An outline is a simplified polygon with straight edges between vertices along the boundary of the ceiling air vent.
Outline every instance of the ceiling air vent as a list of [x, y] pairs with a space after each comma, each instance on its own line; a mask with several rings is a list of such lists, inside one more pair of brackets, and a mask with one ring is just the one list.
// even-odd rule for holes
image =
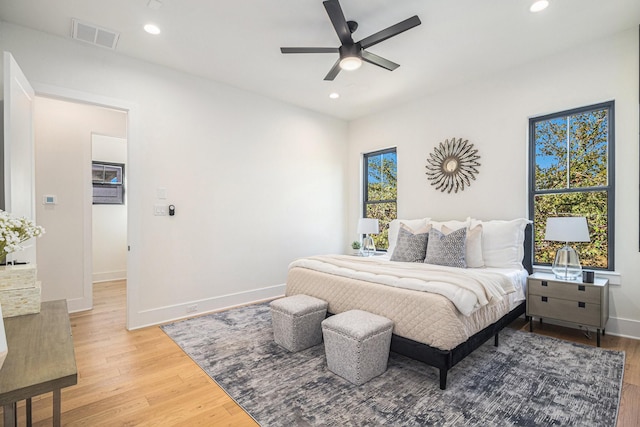
[[72, 19], [72, 38], [98, 46], [114, 50], [119, 38], [119, 33], [84, 22], [82, 22], [76, 19]]

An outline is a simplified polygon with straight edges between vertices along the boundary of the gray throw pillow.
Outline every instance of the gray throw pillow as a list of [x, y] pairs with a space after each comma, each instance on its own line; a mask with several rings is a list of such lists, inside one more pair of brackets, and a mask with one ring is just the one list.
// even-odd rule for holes
[[390, 259], [391, 261], [408, 262], [423, 262], [426, 254], [429, 232], [415, 234], [403, 227], [400, 227], [395, 248]]
[[425, 264], [426, 263], [454, 267], [466, 268], [465, 254], [466, 234], [466, 228], [462, 228], [446, 235], [439, 231], [432, 228], [429, 233], [429, 243], [426, 252]]

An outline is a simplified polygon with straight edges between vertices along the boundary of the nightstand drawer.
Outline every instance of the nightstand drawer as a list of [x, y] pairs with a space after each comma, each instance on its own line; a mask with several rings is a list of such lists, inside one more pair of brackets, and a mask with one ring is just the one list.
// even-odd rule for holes
[[531, 295], [538, 295], [585, 302], [600, 304], [601, 300], [601, 287], [593, 286], [580, 283], [561, 282], [557, 282], [550, 280], [529, 279], [528, 284], [529, 288], [527, 292]]
[[532, 316], [544, 318], [550, 318], [567, 321], [587, 326], [601, 327], [601, 308], [600, 304], [595, 304], [584, 301], [579, 302], [543, 296], [534, 295], [530, 295], [527, 302], [528, 306], [527, 314]]

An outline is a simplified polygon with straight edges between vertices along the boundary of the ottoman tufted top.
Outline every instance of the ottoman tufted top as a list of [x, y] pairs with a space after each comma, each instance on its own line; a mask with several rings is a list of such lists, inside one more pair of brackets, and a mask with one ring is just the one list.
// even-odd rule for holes
[[392, 329], [394, 325], [392, 321], [384, 317], [361, 310], [351, 310], [329, 317], [322, 322], [322, 327], [357, 339], [362, 340], [386, 330]]

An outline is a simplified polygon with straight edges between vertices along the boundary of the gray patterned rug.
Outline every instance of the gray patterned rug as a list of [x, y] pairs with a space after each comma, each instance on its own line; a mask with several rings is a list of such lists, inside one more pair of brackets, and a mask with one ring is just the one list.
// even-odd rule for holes
[[322, 344], [298, 353], [289, 353], [272, 341], [271, 317], [268, 304], [258, 304], [173, 323], [161, 327], [189, 356], [262, 426], [423, 426], [427, 425], [450, 426], [470, 425], [485, 426], [549, 426], [615, 426], [624, 366], [624, 353], [585, 346], [534, 334], [507, 329], [501, 333], [500, 346], [495, 348], [491, 339], [449, 372], [447, 391], [439, 390], [437, 370], [392, 352], [386, 373], [361, 386], [355, 386], [327, 370]]

